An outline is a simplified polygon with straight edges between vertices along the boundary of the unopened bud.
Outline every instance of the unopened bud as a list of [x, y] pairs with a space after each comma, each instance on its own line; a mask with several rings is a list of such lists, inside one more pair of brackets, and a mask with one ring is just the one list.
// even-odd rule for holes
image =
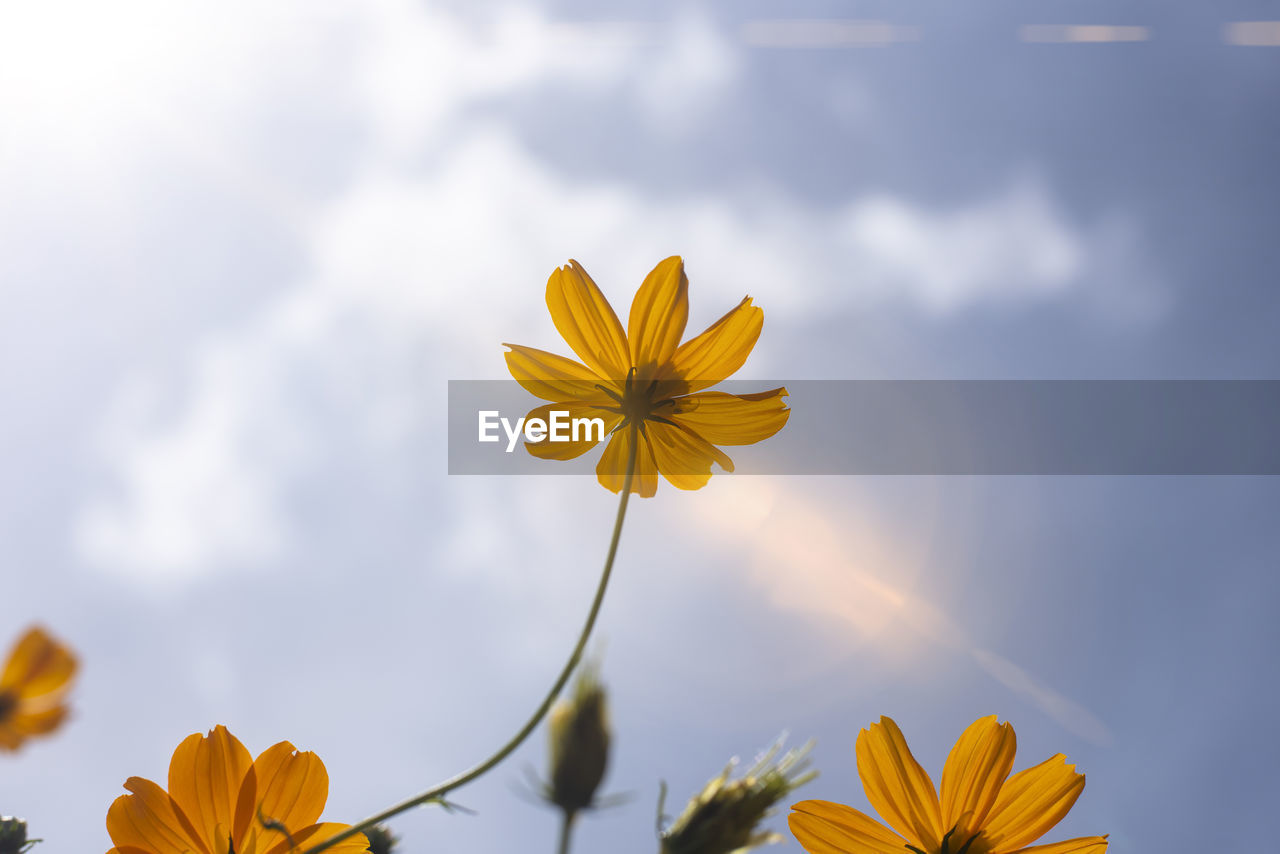
[[0, 854], [22, 854], [30, 849], [38, 840], [29, 840], [27, 834], [27, 827], [25, 821], [11, 816], [0, 816]]
[[585, 664], [581, 669], [571, 697], [559, 701], [551, 712], [549, 721], [550, 751], [550, 783], [545, 792], [547, 799], [571, 816], [593, 805], [595, 794], [606, 772], [611, 736], [606, 694], [598, 678], [597, 667]]
[[385, 825], [376, 825], [363, 832], [368, 841], [367, 851], [371, 854], [391, 854], [396, 845], [399, 841]]
[[779, 741], [743, 776], [735, 781], [729, 779], [735, 763], [730, 763], [721, 774], [709, 781], [700, 793], [692, 798], [682, 813], [660, 837], [661, 854], [732, 854], [777, 841], [778, 834], [756, 829], [759, 822], [767, 816], [774, 805], [795, 789], [817, 776], [817, 771], [806, 772], [810, 745], [785, 753], [775, 764], [774, 759], [781, 747]]

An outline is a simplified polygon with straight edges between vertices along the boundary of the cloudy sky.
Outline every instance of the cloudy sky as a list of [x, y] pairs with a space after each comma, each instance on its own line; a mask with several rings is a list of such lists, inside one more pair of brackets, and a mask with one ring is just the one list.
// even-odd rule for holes
[[[181, 738], [223, 722], [255, 752], [283, 738], [320, 754], [332, 775], [329, 817], [352, 822], [482, 759], [525, 719], [572, 646], [607, 544], [615, 500], [589, 477], [448, 477], [444, 409], [448, 380], [503, 378], [502, 340], [565, 352], [542, 303], [546, 276], [571, 257], [583, 263], [622, 312], [648, 269], [671, 253], [686, 257], [694, 331], [751, 294], [767, 322], [742, 379], [1274, 379], [1276, 356], [1280, 27], [1269, 3], [1041, 2], [432, 3], [411, 0], [211, 2], [45, 0], [0, 11], [0, 562], [6, 601], [0, 645], [37, 620], [74, 645], [83, 660], [73, 721], [55, 737], [0, 759], [0, 812], [26, 816], [50, 852], [106, 850], [105, 811], [128, 775], [161, 779]], [[1110, 832], [1114, 851], [1253, 850], [1274, 834], [1276, 676], [1280, 484], [1267, 477], [715, 477], [706, 489], [634, 502], [599, 630], [618, 744], [606, 789], [632, 798], [582, 823], [577, 849], [651, 853], [657, 781], [668, 781], [672, 810], [735, 754], [746, 760], [786, 730], [796, 744], [812, 737], [821, 778], [800, 793], [866, 808], [852, 757], [858, 728], [892, 715], [935, 778], [952, 741], [973, 718], [996, 712], [1018, 730], [1021, 768], [1062, 751], [1089, 776], [1084, 796], [1053, 838]], [[555, 817], [521, 795], [545, 754], [541, 732], [505, 766], [454, 796], [478, 816], [416, 811], [395, 824], [408, 852], [552, 849]]]

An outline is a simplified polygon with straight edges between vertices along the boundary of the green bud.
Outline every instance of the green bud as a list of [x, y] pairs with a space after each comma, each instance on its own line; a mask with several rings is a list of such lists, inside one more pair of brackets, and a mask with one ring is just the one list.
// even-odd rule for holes
[[385, 825], [378, 824], [363, 832], [368, 840], [367, 851], [371, 854], [391, 854], [396, 845], [399, 841]]
[[38, 840], [29, 840], [27, 834], [27, 827], [25, 821], [14, 817], [6, 816], [0, 816], [0, 854], [20, 854], [29, 850]]
[[593, 806], [595, 794], [606, 772], [611, 736], [606, 694], [599, 681], [596, 665], [582, 665], [571, 697], [559, 701], [551, 712], [549, 721], [550, 783], [545, 792], [547, 799], [571, 816]]
[[781, 837], [774, 833], [756, 829], [759, 822], [769, 815], [773, 806], [795, 789], [817, 776], [817, 771], [806, 772], [810, 744], [785, 754], [775, 763], [775, 758], [781, 746], [780, 741], [767, 751], [744, 776], [736, 780], [729, 779], [735, 763], [731, 762], [721, 774], [709, 781], [702, 791], [692, 798], [682, 813], [660, 836], [660, 854], [734, 854], [776, 841]]

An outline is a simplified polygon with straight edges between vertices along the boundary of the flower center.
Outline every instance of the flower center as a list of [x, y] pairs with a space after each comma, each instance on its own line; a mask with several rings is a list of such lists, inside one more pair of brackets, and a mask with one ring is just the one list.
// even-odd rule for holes
[[[972, 847], [981, 834], [980, 830], [965, 840], [961, 841], [956, 836], [959, 827], [957, 826], [948, 831], [941, 840], [940, 846], [936, 854], [982, 854], [987, 850], [981, 843], [976, 847]], [[931, 854], [922, 849], [907, 843], [906, 848], [917, 854]]]
[[6, 721], [16, 708], [18, 703], [18, 699], [11, 691], [0, 691], [0, 723]]
[[597, 388], [614, 400], [617, 406], [603, 407], [608, 411], [623, 415], [623, 419], [613, 431], [621, 430], [634, 422], [642, 432], [646, 421], [655, 421], [675, 426], [672, 421], [658, 413], [664, 409], [669, 412], [675, 409], [674, 398], [667, 396], [659, 380], [655, 379], [647, 383], [637, 382], [637, 369], [632, 366], [624, 383], [622, 394], [602, 384], [597, 384]]

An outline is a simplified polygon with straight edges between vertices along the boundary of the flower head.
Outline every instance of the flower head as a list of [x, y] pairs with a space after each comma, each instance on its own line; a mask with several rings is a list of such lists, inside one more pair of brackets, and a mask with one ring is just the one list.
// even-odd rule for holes
[[599, 679], [598, 666], [588, 663], [581, 668], [571, 697], [558, 701], [549, 715], [549, 737], [551, 776], [544, 793], [547, 800], [571, 816], [595, 805], [595, 794], [606, 772], [611, 740], [607, 695]]
[[[575, 260], [551, 273], [545, 297], [555, 326], [582, 362], [531, 348], [507, 344], [506, 363], [514, 378], [533, 395], [553, 403], [532, 409], [528, 417], [546, 420], [550, 411], [569, 411], [569, 418], [601, 418], [610, 437], [596, 470], [600, 483], [613, 492], [621, 491], [634, 442], [636, 470], [631, 491], [647, 497], [656, 493], [658, 473], [679, 489], [699, 489], [710, 479], [712, 461], [731, 472], [734, 463], [717, 445], [751, 444], [772, 436], [788, 421], [785, 387], [747, 396], [704, 391], [741, 368], [760, 334], [764, 313], [748, 297], [700, 335], [681, 344], [688, 315], [687, 281], [680, 256], [673, 256], [659, 263], [645, 279], [633, 301], [626, 331], [591, 277]], [[564, 460], [580, 456], [600, 442], [599, 434], [591, 433], [571, 441], [525, 443], [529, 453], [541, 458]]]
[[977, 720], [965, 730], [947, 758], [941, 780], [941, 800], [930, 777], [911, 754], [897, 724], [887, 716], [859, 733], [856, 746], [858, 770], [868, 799], [892, 830], [859, 811], [841, 804], [815, 800], [796, 803], [788, 820], [793, 834], [809, 854], [903, 854], [906, 849], [924, 854], [1102, 854], [1107, 848], [1106, 836], [1085, 837], [1027, 848], [1066, 816], [1086, 783], [1061, 754], [1009, 777], [1017, 744], [1011, 724], [999, 724], [995, 715]]
[[[194, 734], [185, 739], [174, 752], [168, 773], [168, 791], [150, 780], [131, 776], [123, 785], [132, 794], [119, 796], [107, 811], [106, 827], [115, 847], [108, 854], [280, 854], [319, 843], [348, 828], [348, 824], [317, 823], [328, 795], [328, 776], [322, 761], [312, 752], [299, 752], [286, 740], [267, 749], [254, 760], [241, 742], [220, 725], [206, 735]], [[329, 850], [354, 854], [368, 850], [368, 840], [357, 833]]]
[[0, 750], [17, 750], [29, 737], [51, 733], [65, 720], [69, 711], [64, 701], [78, 665], [76, 658], [69, 648], [61, 644], [39, 627], [32, 627], [19, 639], [0, 674]]
[[729, 780], [734, 764], [730, 763], [721, 774], [709, 781], [700, 793], [692, 798], [680, 816], [661, 834], [660, 854], [734, 854], [777, 841], [781, 838], [770, 831], [758, 829], [758, 823], [769, 814], [773, 806], [792, 791], [816, 777], [818, 772], [807, 770], [809, 745], [786, 753], [774, 762], [781, 747], [780, 741], [768, 751], [739, 779]]

